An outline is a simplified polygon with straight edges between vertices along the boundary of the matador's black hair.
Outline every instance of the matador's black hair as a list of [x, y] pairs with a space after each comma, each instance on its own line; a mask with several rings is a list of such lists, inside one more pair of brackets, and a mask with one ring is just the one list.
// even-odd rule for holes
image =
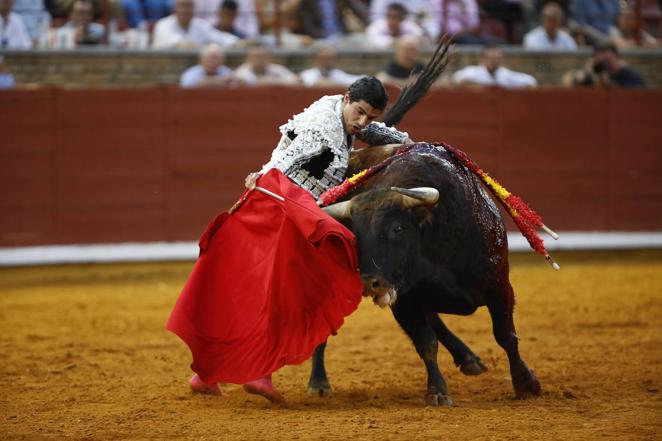
[[377, 78], [370, 76], [364, 76], [357, 80], [348, 87], [349, 102], [355, 102], [360, 100], [364, 100], [374, 108], [381, 111], [384, 110], [388, 102], [388, 95], [382, 83]]

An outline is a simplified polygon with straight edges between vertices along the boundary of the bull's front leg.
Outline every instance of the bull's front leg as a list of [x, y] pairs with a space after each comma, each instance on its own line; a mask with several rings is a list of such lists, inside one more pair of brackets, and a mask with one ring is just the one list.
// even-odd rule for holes
[[510, 367], [512, 382], [516, 395], [520, 398], [526, 398], [540, 395], [541, 388], [539, 380], [534, 373], [527, 365], [520, 356], [518, 348], [518, 340], [513, 321], [514, 295], [511, 284], [507, 280], [502, 286], [498, 287], [496, 294], [489, 297], [487, 305], [493, 322], [493, 333], [498, 343], [505, 351], [508, 357]]
[[424, 313], [402, 299], [391, 308], [396, 319], [405, 332], [412, 340], [417, 352], [423, 361], [427, 371], [427, 390], [425, 396], [425, 400], [428, 405], [435, 406], [443, 405], [448, 406], [452, 406], [453, 402], [448, 393], [447, 386], [445, 381], [439, 369], [437, 361], [438, 343], [437, 337], [432, 329], [428, 324]]
[[451, 331], [446, 326], [437, 313], [427, 313], [427, 320], [428, 323], [435, 333], [440, 343], [449, 351], [453, 358], [455, 363], [460, 369], [463, 374], [468, 375], [479, 375], [487, 371], [487, 367], [483, 363], [481, 359], [458, 337]]
[[314, 396], [326, 397], [332, 395], [332, 389], [328, 380], [324, 360], [324, 355], [326, 346], [326, 342], [319, 345], [315, 350], [312, 357], [311, 372], [310, 378], [308, 383], [307, 392], [309, 396]]

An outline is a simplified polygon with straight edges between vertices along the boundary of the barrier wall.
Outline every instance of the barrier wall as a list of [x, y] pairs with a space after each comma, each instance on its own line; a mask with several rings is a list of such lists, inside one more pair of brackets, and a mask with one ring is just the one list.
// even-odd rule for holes
[[[180, 90], [163, 88], [144, 90], [50, 90], [2, 92], [0, 98], [0, 246], [70, 243], [195, 240], [212, 216], [230, 206], [241, 195], [243, 178], [266, 161], [279, 136], [277, 127], [318, 97], [322, 92], [296, 89]], [[662, 230], [662, 178], [658, 169], [662, 164], [662, 91], [579, 90], [495, 91], [441, 91], [432, 93], [399, 125], [417, 140], [444, 140], [467, 151], [480, 165], [543, 215], [547, 224], [558, 230]]]
[[[17, 87], [58, 86], [72, 88], [118, 88], [153, 87], [157, 85], [177, 85], [184, 69], [197, 63], [198, 51], [193, 49], [185, 50], [132, 50], [90, 47], [73, 50], [0, 50], [8, 69], [16, 76]], [[532, 74], [541, 86], [559, 86], [564, 73], [570, 70], [585, 68], [586, 63], [592, 56], [592, 50], [584, 46], [577, 51], [530, 51], [517, 46], [504, 46], [504, 65], [511, 69]], [[339, 50], [337, 67], [354, 74], [375, 74], [392, 58], [393, 50], [369, 50], [356, 48]], [[662, 49], [637, 48], [621, 51], [622, 58], [643, 76], [650, 88], [662, 88]], [[295, 73], [314, 65], [315, 49], [303, 49], [281, 49], [273, 51], [274, 62], [285, 65]], [[442, 76], [442, 83], [450, 82], [450, 76], [460, 68], [480, 63], [482, 46], [456, 45], [446, 71]], [[229, 49], [226, 54], [226, 64], [234, 69], [246, 60], [245, 49]], [[421, 59], [426, 61], [433, 53], [428, 50], [421, 53]]]

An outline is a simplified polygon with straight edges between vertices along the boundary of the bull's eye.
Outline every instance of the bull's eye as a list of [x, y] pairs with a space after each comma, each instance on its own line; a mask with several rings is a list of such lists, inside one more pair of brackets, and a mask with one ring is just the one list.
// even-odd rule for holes
[[393, 231], [395, 234], [399, 234], [403, 232], [403, 227], [400, 225], [398, 225], [394, 227]]

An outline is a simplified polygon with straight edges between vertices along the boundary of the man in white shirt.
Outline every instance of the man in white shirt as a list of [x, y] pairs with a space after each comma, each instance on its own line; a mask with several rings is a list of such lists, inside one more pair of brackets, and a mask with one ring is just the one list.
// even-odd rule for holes
[[[246, 38], [254, 38], [259, 36], [259, 29], [255, 3], [255, 0], [235, 0], [238, 6], [235, 24], [236, 29], [239, 30], [246, 35]], [[214, 26], [218, 25], [218, 14], [222, 0], [194, 0], [195, 4], [195, 16], [204, 19]]]
[[203, 48], [200, 52], [199, 63], [185, 70], [180, 79], [180, 87], [185, 88], [208, 87], [223, 87], [240, 83], [235, 78], [231, 69], [223, 64], [225, 58], [222, 48], [215, 43], [211, 43]]
[[561, 29], [564, 19], [564, 15], [560, 6], [557, 3], [551, 2], [546, 4], [541, 13], [540, 18], [541, 25], [528, 32], [524, 37], [524, 48], [530, 50], [549, 50], [572, 51], [577, 50], [577, 46], [573, 38], [565, 31]]
[[194, 0], [175, 0], [174, 10], [173, 14], [158, 21], [155, 26], [153, 37], [153, 48], [161, 49], [164, 48], [193, 48], [200, 47], [209, 43], [215, 43], [223, 47], [230, 47], [240, 40], [234, 35], [214, 29], [210, 23], [200, 18], [194, 17]]
[[12, 11], [14, 4], [14, 0], [0, 0], [0, 49], [28, 49], [32, 47], [32, 42], [28, 34], [24, 23], [21, 17]]
[[388, 48], [393, 46], [395, 41], [399, 38], [406, 35], [412, 35], [416, 37], [423, 37], [423, 30], [414, 21], [407, 19], [408, 12], [406, 8], [402, 3], [395, 2], [388, 5], [386, 17], [373, 21], [366, 30], [366, 34], [368, 38], [368, 44], [377, 48]]
[[476, 66], [468, 66], [455, 72], [452, 77], [453, 81], [456, 85], [467, 86], [487, 86], [509, 88], [513, 89], [520, 88], [535, 87], [537, 83], [536, 79], [532, 76], [524, 73], [513, 71], [502, 66], [503, 55], [501, 50], [498, 46], [488, 45], [483, 51], [481, 64]]
[[327, 46], [318, 50], [315, 60], [315, 67], [302, 71], [299, 75], [303, 83], [307, 87], [332, 87], [336, 86], [345, 88], [361, 77], [347, 73], [334, 67], [337, 57], [337, 52], [333, 47]]
[[32, 41], [36, 43], [39, 39], [42, 29], [48, 25], [51, 19], [50, 15], [45, 9], [43, 0], [16, 0], [14, 5], [13, 12], [17, 13], [22, 18], [27, 31]]
[[[406, 6], [410, 14], [408, 18], [418, 24], [423, 30], [426, 36], [432, 39], [436, 39], [440, 33], [440, 27], [436, 17], [439, 9], [437, 0], [406, 0]], [[371, 23], [386, 17], [387, 13], [388, 7], [395, 0], [372, 0], [370, 3], [370, 12], [369, 19]]]
[[240, 80], [251, 86], [284, 85], [295, 85], [299, 83], [297, 75], [281, 65], [271, 63], [269, 50], [264, 45], [257, 43], [248, 48], [246, 62], [237, 68], [234, 75]]

